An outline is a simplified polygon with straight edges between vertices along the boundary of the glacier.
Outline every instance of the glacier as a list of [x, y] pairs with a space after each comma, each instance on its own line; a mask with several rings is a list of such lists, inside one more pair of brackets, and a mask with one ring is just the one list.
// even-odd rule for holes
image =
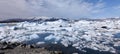
[[[39, 44], [51, 43], [52, 44], [61, 44], [65, 46], [66, 47], [68, 47], [70, 45], [75, 48], [81, 50], [84, 48], [89, 48], [95, 50], [104, 51], [108, 51], [114, 53], [116, 52], [116, 49], [113, 47], [117, 47], [120, 46], [120, 38], [116, 38], [114, 37], [119, 37], [114, 34], [119, 34], [120, 32], [120, 20], [109, 20], [95, 21], [89, 20], [91, 21], [84, 20], [80, 20], [76, 21], [72, 20], [67, 21], [60, 19], [59, 20], [53, 21], [44, 21], [40, 23], [36, 22], [30, 22], [24, 21], [26, 22], [19, 22], [14, 24], [16, 25], [8, 26], [3, 24], [5, 23], [0, 23], [0, 35], [0, 42], [9, 42], [16, 43], [14, 42], [22, 43]], [[3, 26], [1, 26], [1, 25], [5, 25]]]

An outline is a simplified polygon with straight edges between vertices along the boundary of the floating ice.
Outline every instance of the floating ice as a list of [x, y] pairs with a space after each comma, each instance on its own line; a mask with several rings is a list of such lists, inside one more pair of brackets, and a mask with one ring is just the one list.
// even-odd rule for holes
[[[80, 21], [65, 21], [61, 19], [57, 21], [43, 21], [42, 23], [32, 22], [24, 22], [16, 23], [16, 25], [10, 26], [0, 26], [0, 41], [2, 42], [6, 41], [7, 42], [21, 42], [33, 44], [37, 44], [52, 43], [59, 43], [65, 46], [66, 47], [68, 47], [70, 45], [78, 49], [87, 48], [88, 48], [101, 51], [106, 51], [115, 52], [115, 50], [114, 46], [119, 46], [120, 44], [119, 39], [120, 41], [120, 34], [119, 36], [120, 30], [120, 23], [119, 25], [120, 20], [113, 20], [96, 21], [78, 20]], [[102, 26], [107, 26], [107, 28], [102, 28]]]
[[46, 37], [45, 38], [46, 41], [52, 41], [50, 42], [54, 41], [58, 41], [62, 38], [57, 36], [51, 35]]

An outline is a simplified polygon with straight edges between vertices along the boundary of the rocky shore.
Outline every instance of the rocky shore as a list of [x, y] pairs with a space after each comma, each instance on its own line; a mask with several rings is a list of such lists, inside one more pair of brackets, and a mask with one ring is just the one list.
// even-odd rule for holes
[[60, 51], [50, 51], [46, 49], [43, 47], [40, 48], [35, 46], [36, 45], [29, 45], [18, 43], [9, 43], [3, 42], [5, 43], [0, 43], [0, 54], [62, 54], [62, 52]]
[[87, 51], [88, 52], [82, 51], [80, 51], [70, 46], [69, 47], [65, 47], [61, 45], [55, 44], [53, 44], [49, 45], [51, 44], [47, 44], [35, 45], [36, 44], [29, 45], [21, 43], [13, 43], [7, 42], [9, 43], [5, 42], [1, 42], [3, 43], [0, 43], [0, 54], [113, 54], [113, 53], [101, 51], [102, 52], [98, 51], [97, 51], [90, 49], [85, 48], [87, 49], [83, 49]]

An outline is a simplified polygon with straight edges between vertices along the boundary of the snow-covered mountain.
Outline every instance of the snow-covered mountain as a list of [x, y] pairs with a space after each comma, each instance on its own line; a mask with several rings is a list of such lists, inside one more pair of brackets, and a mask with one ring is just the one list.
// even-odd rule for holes
[[[63, 19], [49, 18], [43, 19], [45, 20], [38, 18], [34, 18], [32, 19], [37, 20], [39, 21], [34, 22], [30, 22], [28, 21], [15, 23], [14, 25], [10, 26], [7, 25], [3, 23], [0, 23], [0, 42], [10, 42], [15, 43], [15, 42], [31, 44], [43, 44], [47, 43], [56, 44], [61, 44], [67, 47], [70, 45], [75, 48], [81, 50], [84, 48], [89, 48], [95, 50], [104, 51], [108, 51], [113, 53], [117, 53], [116, 52], [117, 49], [114, 47], [120, 47], [120, 35], [119, 37], [120, 29], [120, 20], [113, 20], [109, 19], [103, 20], [97, 21], [99, 20], [76, 20]], [[37, 23], [39, 22], [40, 19], [41, 22], [42, 23]]]
[[61, 19], [66, 21], [70, 20], [66, 18], [66, 19], [58, 17], [48, 17], [42, 16], [40, 17], [29, 17], [25, 18], [27, 17], [23, 18], [19, 17], [20, 18], [12, 18], [1, 20], [0, 19], [0, 23], [7, 23], [18, 22], [22, 22], [26, 21], [31, 22], [37, 22], [50, 21], [55, 21]]

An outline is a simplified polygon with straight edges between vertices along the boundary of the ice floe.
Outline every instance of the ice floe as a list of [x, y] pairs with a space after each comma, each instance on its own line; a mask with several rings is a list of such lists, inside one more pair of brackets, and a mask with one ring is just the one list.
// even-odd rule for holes
[[66, 21], [59, 19], [61, 20], [53, 21], [43, 21], [42, 23], [32, 22], [24, 22], [16, 23], [16, 25], [12, 26], [0, 26], [0, 41], [3, 42], [20, 42], [36, 44], [55, 43], [53, 44], [59, 44], [59, 43], [65, 46], [66, 47], [68, 47], [70, 45], [76, 48], [77, 49], [81, 50], [83, 48], [88, 48], [101, 51], [106, 51], [115, 52], [116, 48], [115, 50], [114, 46], [119, 46], [120, 44], [120, 36], [116, 34], [119, 34], [120, 32], [120, 20], [111, 20], [95, 21], [80, 20], [78, 21]]

